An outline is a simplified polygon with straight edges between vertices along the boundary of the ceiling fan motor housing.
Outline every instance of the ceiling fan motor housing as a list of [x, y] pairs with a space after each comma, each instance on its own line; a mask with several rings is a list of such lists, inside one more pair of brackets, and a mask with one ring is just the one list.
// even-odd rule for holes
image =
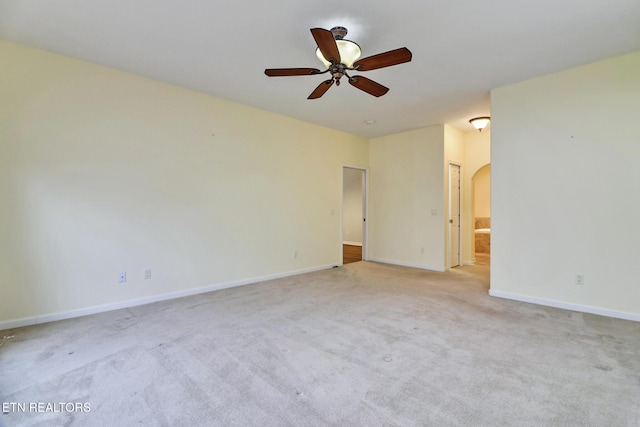
[[335, 40], [341, 40], [347, 35], [348, 31], [345, 27], [339, 26], [335, 26], [337, 27], [334, 27], [330, 30], [333, 35]]

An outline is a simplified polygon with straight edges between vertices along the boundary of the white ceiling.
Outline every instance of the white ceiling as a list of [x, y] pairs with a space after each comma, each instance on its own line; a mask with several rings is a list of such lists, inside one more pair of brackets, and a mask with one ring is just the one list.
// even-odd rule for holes
[[[374, 137], [446, 122], [464, 131], [473, 130], [467, 119], [490, 114], [490, 89], [640, 49], [640, 1], [636, 0], [399, 0], [394, 2], [378, 0], [315, 1], [287, 0], [126, 0], [0, 0], [0, 37], [119, 69], [358, 135]], [[314, 55], [315, 44], [309, 29], [315, 27], [329, 28], [339, 25], [349, 28], [348, 38], [361, 45], [364, 57], [405, 46], [413, 52], [413, 62], [361, 74], [391, 88], [387, 95], [377, 99], [347, 84], [331, 88], [320, 100], [305, 99], [326, 76], [268, 78], [263, 73], [265, 68], [300, 67], [323, 68]], [[364, 120], [376, 120], [374, 125], [367, 125]]]

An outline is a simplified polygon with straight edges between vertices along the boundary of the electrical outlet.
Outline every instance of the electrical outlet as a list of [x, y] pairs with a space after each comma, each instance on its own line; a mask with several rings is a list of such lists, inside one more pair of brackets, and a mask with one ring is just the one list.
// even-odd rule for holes
[[584, 285], [584, 274], [582, 273], [577, 273], [575, 276], [575, 284], [578, 285]]
[[123, 283], [126, 282], [126, 272], [121, 272], [119, 275], [119, 283]]
[[144, 279], [147, 280], [151, 279], [151, 269], [146, 269], [145, 272]]

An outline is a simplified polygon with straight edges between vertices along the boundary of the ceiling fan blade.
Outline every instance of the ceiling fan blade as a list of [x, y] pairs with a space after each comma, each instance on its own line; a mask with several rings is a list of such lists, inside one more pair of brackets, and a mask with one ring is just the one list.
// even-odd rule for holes
[[329, 80], [324, 81], [318, 86], [317, 86], [315, 90], [309, 95], [307, 99], [315, 99], [319, 98], [332, 86], [334, 82], [332, 78]]
[[379, 97], [387, 93], [390, 89], [374, 81], [362, 76], [354, 76], [349, 79], [349, 83], [353, 86], [357, 88], [374, 96]]
[[391, 66], [411, 61], [412, 57], [412, 53], [405, 47], [397, 49], [364, 58], [354, 63], [353, 67], [359, 71], [367, 71]]
[[336, 42], [332, 33], [328, 30], [320, 28], [314, 28], [310, 30], [318, 47], [324, 58], [331, 62], [340, 63], [341, 59], [339, 51]]
[[319, 70], [314, 68], [280, 68], [278, 69], [265, 69], [265, 74], [270, 77], [285, 76], [295, 76], [310, 75], [319, 74], [323, 72]]

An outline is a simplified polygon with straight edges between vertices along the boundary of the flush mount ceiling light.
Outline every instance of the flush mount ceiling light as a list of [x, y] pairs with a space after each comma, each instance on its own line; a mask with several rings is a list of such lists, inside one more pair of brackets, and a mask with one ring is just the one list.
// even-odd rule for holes
[[477, 118], [470, 119], [469, 122], [470, 123], [480, 132], [488, 125], [490, 121], [490, 117], [475, 117]]

